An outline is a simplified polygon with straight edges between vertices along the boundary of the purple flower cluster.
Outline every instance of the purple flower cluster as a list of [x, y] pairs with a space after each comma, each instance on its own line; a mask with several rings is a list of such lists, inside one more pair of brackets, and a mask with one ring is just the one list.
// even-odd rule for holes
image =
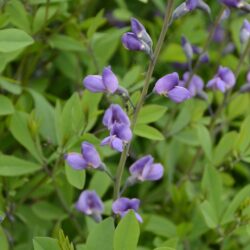
[[152, 40], [145, 28], [136, 18], [132, 18], [131, 21], [131, 28], [132, 32], [129, 32], [125, 33], [122, 37], [122, 42], [125, 48], [129, 50], [138, 51], [143, 51], [149, 55], [152, 56]]
[[124, 148], [124, 145], [128, 143], [132, 138], [132, 133], [130, 127], [130, 121], [127, 115], [122, 109], [119, 105], [111, 104], [110, 106], [105, 112], [103, 119], [103, 123], [107, 128], [110, 132], [110, 135], [104, 139], [101, 143], [101, 145], [108, 145], [113, 149], [122, 152]]

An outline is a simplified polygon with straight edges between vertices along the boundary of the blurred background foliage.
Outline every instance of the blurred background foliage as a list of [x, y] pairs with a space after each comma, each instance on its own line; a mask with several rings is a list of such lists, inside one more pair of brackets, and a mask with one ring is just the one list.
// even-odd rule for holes
[[[86, 140], [96, 145], [104, 161], [114, 173], [119, 159], [119, 153], [98, 146], [106, 134], [101, 123], [103, 112], [111, 102], [123, 104], [117, 96], [104, 97], [100, 94], [93, 94], [83, 89], [82, 78], [88, 74], [99, 74], [104, 66], [111, 65], [121, 84], [129, 90], [135, 103], [139, 96], [148, 62], [144, 54], [130, 52], [124, 49], [120, 41], [121, 35], [128, 30], [130, 17], [136, 17], [144, 24], [155, 44], [160, 32], [166, 4], [165, 0], [112, 0], [107, 1], [93, 0], [2, 0], [0, 20], [0, 217], [0, 250], [25, 250], [32, 249], [39, 250], [59, 249], [70, 250], [74, 247], [68, 242], [73, 242], [77, 250], [111, 249], [113, 229], [109, 221], [97, 228], [94, 222], [74, 210], [74, 203], [83, 188], [95, 189], [105, 202], [105, 215], [110, 215], [112, 183], [102, 172], [86, 173], [82, 171], [76, 172], [64, 164], [63, 153], [71, 151], [79, 151], [80, 143]], [[210, 134], [211, 117], [207, 111], [207, 103], [194, 98], [178, 106], [161, 97], [149, 96], [139, 118], [130, 154], [129, 163], [146, 154], [151, 154], [165, 166], [165, 175], [163, 180], [156, 183], [144, 183], [128, 190], [126, 196], [141, 198], [141, 213], [145, 222], [140, 226], [141, 234], [137, 250], [163, 249], [205, 249], [250, 250], [250, 168], [250, 94], [235, 95], [235, 97], [221, 115]], [[169, 29], [154, 75], [155, 79], [177, 70], [181, 75], [186, 71], [177, 66], [187, 61], [180, 45], [181, 36], [185, 35], [193, 44], [202, 47], [214, 20], [222, 7], [217, 1], [207, 1], [212, 10], [211, 19], [198, 10], [176, 21]], [[235, 70], [240, 56], [239, 30], [246, 15], [234, 11], [222, 26], [222, 39], [214, 39], [209, 46], [210, 61], [199, 68], [198, 74], [206, 81], [212, 78], [220, 64]], [[242, 68], [237, 83], [237, 89], [246, 82], [245, 76], [249, 66], [249, 55]], [[219, 93], [209, 93], [209, 100], [215, 110], [221, 103], [223, 96]], [[230, 44], [235, 46], [231, 53], [225, 53], [224, 49]], [[175, 0], [176, 6], [182, 2]], [[109, 229], [111, 234], [104, 234]], [[85, 242], [89, 233], [91, 237]], [[52, 238], [57, 239], [58, 246]]]

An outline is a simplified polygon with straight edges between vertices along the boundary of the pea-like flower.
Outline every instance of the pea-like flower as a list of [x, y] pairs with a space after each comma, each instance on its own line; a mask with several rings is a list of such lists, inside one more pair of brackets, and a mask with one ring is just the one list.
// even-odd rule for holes
[[81, 193], [77, 202], [76, 203], [76, 209], [81, 212], [87, 215], [92, 217], [95, 221], [100, 222], [102, 218], [101, 215], [102, 214], [104, 210], [104, 206], [102, 201], [95, 191], [91, 191], [87, 190]]
[[179, 86], [179, 76], [175, 71], [174, 73], [168, 74], [158, 80], [156, 83], [153, 91], [158, 94], [161, 95], [163, 95], [170, 98], [173, 101], [177, 103], [180, 103], [192, 97], [191, 96], [190, 91], [185, 88], [181, 86]]
[[131, 210], [133, 210], [138, 221], [142, 223], [143, 220], [142, 219], [138, 212], [137, 212], [139, 208], [140, 202], [140, 200], [135, 198], [131, 199], [122, 197], [113, 202], [112, 207], [112, 211], [113, 209], [114, 214], [121, 215], [119, 216], [123, 217]]
[[115, 123], [110, 131], [110, 135], [108, 137], [104, 138], [102, 142], [101, 143], [102, 147], [104, 145], [108, 145], [113, 149], [118, 151], [121, 152], [123, 151], [124, 147], [132, 138], [132, 134], [131, 130], [129, 126], [125, 124], [121, 124], [117, 123], [116, 125]]
[[164, 169], [162, 165], [158, 163], [154, 163], [154, 160], [152, 156], [148, 155], [141, 158], [135, 162], [130, 166], [129, 171], [131, 175], [127, 181], [132, 183], [138, 181], [155, 181], [161, 179], [163, 175]]
[[250, 22], [246, 19], [245, 19], [241, 28], [240, 33], [240, 40], [242, 44], [243, 44], [249, 41], [250, 37]]
[[129, 50], [139, 51], [143, 51], [147, 53], [147, 54], [151, 56], [152, 54], [152, 40], [145, 28], [136, 18], [131, 18], [131, 28], [132, 32], [128, 32], [123, 35], [122, 38], [122, 42], [125, 48], [126, 48]]
[[219, 1], [225, 5], [230, 8], [234, 8], [242, 10], [249, 13], [250, 11], [250, 4], [248, 3], [244, 0], [221, 0]]
[[92, 92], [97, 93], [101, 92], [112, 93], [112, 94], [116, 92], [119, 86], [118, 80], [114, 73], [112, 71], [110, 65], [109, 67], [105, 67], [103, 70], [102, 75], [89, 75], [83, 79], [83, 84], [85, 87], [87, 89]]
[[77, 170], [80, 170], [88, 168], [92, 168], [96, 169], [101, 167], [102, 165], [102, 163], [99, 154], [93, 145], [87, 142], [83, 142], [81, 146], [81, 155], [80, 153], [76, 153], [74, 152], [66, 154], [64, 158], [68, 164], [68, 165]]
[[191, 73], [187, 72], [183, 74], [183, 79], [184, 80], [180, 81], [180, 86], [186, 87], [189, 91], [191, 96], [192, 97], [196, 96], [202, 92], [204, 87], [204, 83], [202, 79], [202, 78], [197, 75], [193, 75], [190, 81], [189, 86], [186, 86], [190, 76], [190, 74]]
[[230, 89], [234, 86], [236, 81], [234, 73], [233, 73], [229, 68], [220, 66], [217, 73], [214, 77], [214, 78], [210, 80], [207, 84], [207, 88], [218, 90], [224, 93], [225, 92]]
[[206, 12], [206, 13], [210, 15], [211, 13], [210, 7], [202, 0], [187, 0], [184, 2], [175, 9], [172, 16], [172, 21], [173, 21], [179, 18], [196, 9], [199, 9]]
[[184, 52], [189, 62], [190, 61], [191, 61], [193, 57], [193, 49], [191, 44], [184, 35], [183, 37], [182, 35], [181, 40], [181, 44]]
[[130, 121], [127, 115], [119, 105], [115, 104], [111, 104], [109, 108], [105, 111], [105, 113], [103, 117], [103, 123], [108, 129], [112, 129], [112, 127], [116, 124], [123, 124], [129, 126], [130, 126]]

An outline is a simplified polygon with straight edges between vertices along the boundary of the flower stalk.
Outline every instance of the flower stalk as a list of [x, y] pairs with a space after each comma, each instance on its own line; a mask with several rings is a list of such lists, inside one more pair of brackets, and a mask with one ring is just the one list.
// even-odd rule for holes
[[[173, 11], [174, 4], [174, 0], [169, 0], [167, 4], [165, 18], [164, 16], [164, 21], [160, 35], [154, 52], [153, 57], [149, 64], [145, 79], [145, 81], [140, 98], [137, 104], [132, 118], [131, 127], [131, 128], [132, 133], [134, 129], [136, 124], [139, 113], [143, 105], [148, 92], [149, 87], [151, 78], [158, 58], [160, 52], [168, 30], [171, 19], [171, 18]], [[115, 181], [113, 197], [115, 201], [119, 196], [121, 184], [122, 175], [123, 175], [124, 168], [128, 155], [130, 147], [130, 141], [125, 147], [120, 159], [116, 174]]]

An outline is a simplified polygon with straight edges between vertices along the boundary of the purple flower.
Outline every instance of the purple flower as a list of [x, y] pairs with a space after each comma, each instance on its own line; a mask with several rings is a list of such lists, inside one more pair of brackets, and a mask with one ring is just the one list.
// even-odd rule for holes
[[211, 13], [210, 7], [202, 0], [186, 0], [186, 1], [177, 7], [174, 11], [172, 17], [172, 21], [177, 19], [196, 9], [200, 9], [200, 10], [204, 11], [210, 15]]
[[128, 32], [123, 35], [122, 38], [122, 42], [125, 48], [126, 48], [129, 50], [139, 51], [143, 51], [150, 55], [152, 54], [152, 40], [145, 28], [137, 19], [133, 18], [131, 18], [131, 28], [132, 32]]
[[103, 213], [104, 209], [103, 203], [102, 202], [100, 198], [95, 191], [90, 191], [86, 190], [81, 193], [79, 198], [76, 204], [76, 209], [81, 212], [82, 212], [87, 215], [92, 217], [94, 219], [99, 222], [101, 219], [101, 214]]
[[131, 174], [130, 180], [135, 181], [133, 180], [143, 181], [150, 180], [148, 181], [152, 181], [159, 180], [161, 177], [162, 179], [164, 169], [162, 165], [158, 163], [154, 164], [153, 162], [154, 160], [152, 156], [148, 155], [147, 155], [134, 162], [129, 169], [129, 171]]
[[240, 39], [241, 43], [245, 44], [243, 43], [245, 43], [249, 40], [250, 36], [250, 24], [248, 20], [246, 19], [245, 19], [241, 28], [240, 33]]
[[193, 97], [202, 92], [202, 91], [204, 87], [204, 83], [202, 79], [197, 75], [193, 75], [192, 79], [190, 81], [189, 86], [185, 86], [187, 85], [187, 81], [189, 80], [190, 74], [191, 73], [187, 72], [183, 74], [183, 79], [184, 80], [180, 81], [180, 86], [186, 87], [189, 91], [192, 98]]
[[107, 137], [103, 139], [103, 140], [101, 143], [102, 147], [104, 145], [109, 145], [111, 148], [120, 152], [122, 152], [124, 148], [124, 145], [128, 143], [132, 138], [132, 133], [130, 127], [124, 124], [122, 124], [116, 123], [118, 124], [114, 124], [110, 132], [110, 136]]
[[105, 112], [103, 119], [103, 124], [109, 129], [113, 129], [111, 128], [115, 125], [113, 124], [124, 124], [128, 126], [130, 126], [130, 121], [127, 115], [119, 105], [115, 104], [111, 104], [110, 106]]
[[242, 3], [244, 1], [240, 0], [220, 0], [222, 3], [229, 7], [239, 8], [239, 7]]
[[207, 87], [211, 89], [218, 90], [219, 90], [224, 93], [225, 92], [229, 89], [231, 89], [235, 84], [236, 80], [233, 72], [228, 68], [220, 66], [217, 73], [214, 77], [214, 78], [210, 80], [207, 84]]
[[133, 210], [138, 221], [141, 222], [143, 221], [141, 217], [137, 212], [139, 208], [140, 202], [140, 200], [135, 198], [131, 199], [120, 197], [122, 198], [120, 198], [113, 202], [112, 207], [112, 211], [113, 209], [114, 214], [121, 215], [119, 216], [123, 217], [131, 210]]
[[225, 36], [225, 32], [224, 28], [220, 25], [218, 25], [215, 30], [213, 37], [213, 40], [218, 43], [222, 42], [223, 40], [224, 42]]
[[115, 93], [119, 86], [117, 77], [115, 75], [112, 71], [110, 66], [108, 67], [106, 67], [103, 69], [102, 76], [98, 75], [90, 75], [84, 78], [83, 83], [83, 84], [85, 87], [87, 89], [92, 92], [96, 93], [100, 92]]
[[173, 101], [177, 103], [180, 103], [190, 98], [191, 98], [190, 92], [185, 88], [180, 86], [179, 85], [179, 77], [177, 73], [176, 72], [166, 75], [158, 80], [156, 83], [153, 91], [158, 94], [161, 95], [167, 96], [168, 97]]
[[71, 153], [66, 154], [65, 157], [64, 157], [68, 164], [68, 165], [77, 170], [80, 170], [85, 169], [88, 167], [97, 169], [95, 168], [97, 168], [101, 167], [102, 163], [99, 154], [93, 145], [87, 142], [83, 142], [81, 146], [81, 154], [73, 152]]

